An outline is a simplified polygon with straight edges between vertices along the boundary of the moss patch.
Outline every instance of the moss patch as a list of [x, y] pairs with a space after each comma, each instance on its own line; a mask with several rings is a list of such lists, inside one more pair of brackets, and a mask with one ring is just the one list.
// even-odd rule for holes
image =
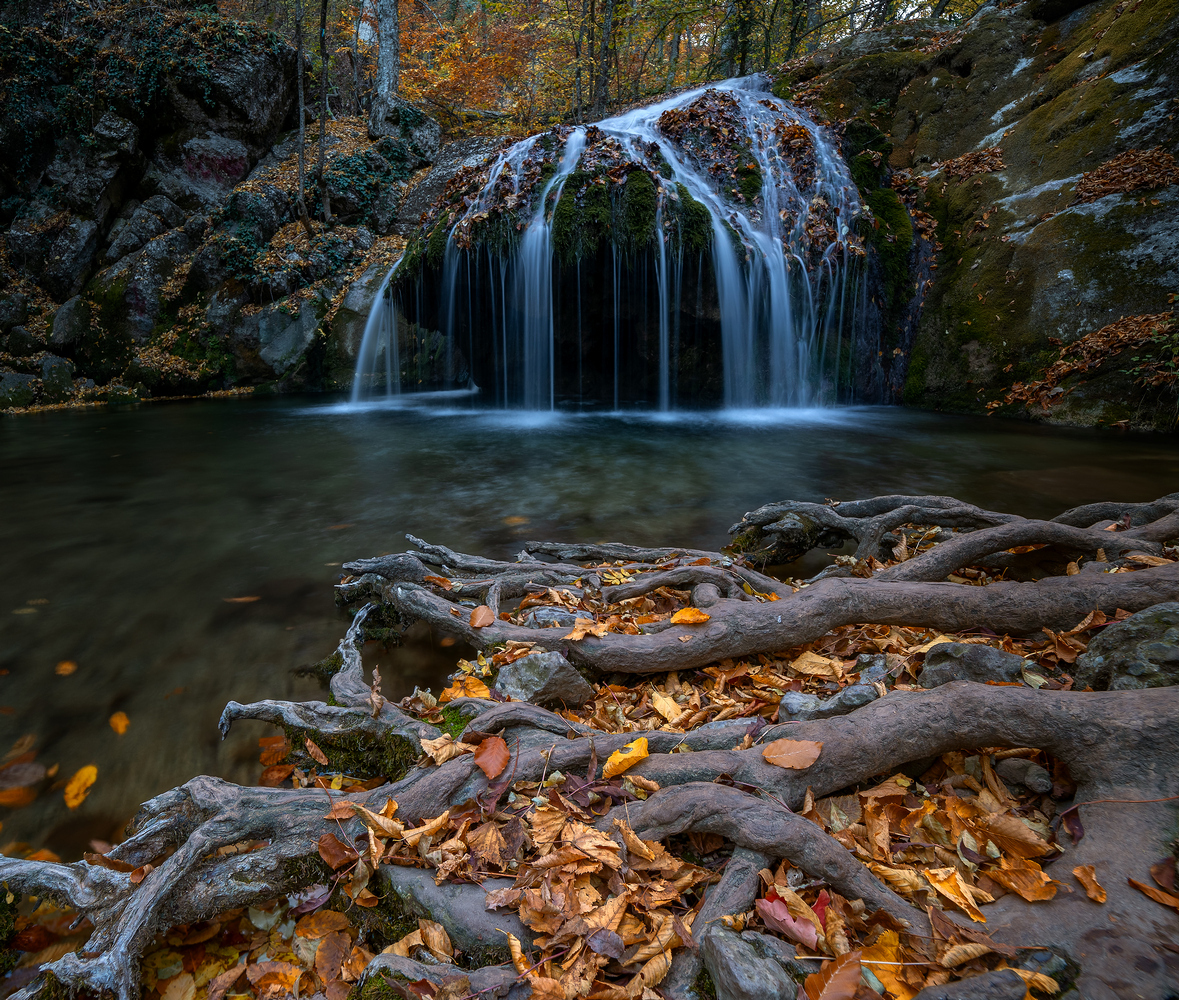
[[629, 173], [623, 196], [623, 219], [627, 241], [630, 247], [636, 250], [646, 247], [656, 236], [657, 193], [655, 185], [649, 174], [645, 170], [637, 169]]
[[[293, 749], [285, 760], [304, 768], [316, 767], [322, 771], [343, 773], [358, 778], [383, 777], [390, 781], [400, 780], [416, 764], [419, 754], [408, 738], [390, 734], [379, 737], [366, 733], [332, 734], [284, 726], [284, 732]], [[304, 749], [305, 737], [311, 737], [328, 759], [328, 766], [317, 765]]]
[[867, 193], [867, 201], [880, 227], [869, 229], [866, 235], [869, 246], [876, 251], [883, 271], [883, 294], [887, 328], [893, 325], [890, 321], [903, 309], [909, 298], [909, 260], [914, 241], [913, 226], [907, 210], [893, 189], [877, 188]]

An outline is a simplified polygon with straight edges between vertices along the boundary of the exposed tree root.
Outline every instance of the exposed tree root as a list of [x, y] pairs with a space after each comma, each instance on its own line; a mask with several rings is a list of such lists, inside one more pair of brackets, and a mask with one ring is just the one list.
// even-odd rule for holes
[[[434, 886], [427, 872], [388, 863], [370, 825], [391, 798], [406, 828], [462, 806], [476, 823], [494, 821], [513, 783], [536, 783], [559, 772], [598, 781], [603, 761], [635, 738], [524, 703], [458, 697], [451, 704], [469, 723], [463, 739], [475, 743], [497, 733], [511, 751], [507, 770], [490, 780], [469, 751], [437, 765], [422, 757], [423, 741], [440, 741], [441, 729], [384, 700], [365, 677], [358, 651], [375, 612], [403, 627], [420, 619], [487, 652], [508, 642], [535, 643], [597, 673], [652, 674], [789, 649], [850, 623], [921, 625], [949, 632], [979, 627], [1017, 634], [1072, 627], [1094, 609], [1135, 611], [1179, 597], [1179, 563], [1164, 561], [1162, 543], [1179, 534], [1179, 496], [1146, 505], [1089, 505], [1044, 522], [1019, 519], [941, 498], [889, 497], [841, 505], [776, 504], [746, 516], [741, 531], [759, 533], [763, 552], [782, 550], [784, 534], [855, 537], [864, 559], [876, 556], [887, 535], [912, 525], [971, 528], [872, 576], [823, 579], [799, 591], [721, 554], [681, 550], [529, 543], [519, 563], [482, 559], [412, 539], [420, 552], [349, 563], [344, 599], [368, 598], [338, 649], [339, 669], [330, 681], [334, 702], [228, 704], [220, 722], [223, 735], [238, 718], [262, 719], [282, 728], [290, 745], [288, 761], [310, 770], [318, 753], [350, 763], [336, 770], [394, 779], [352, 794], [321, 787], [243, 788], [203, 776], [147, 802], [110, 858], [136, 874], [90, 864], [0, 859], [0, 878], [14, 890], [38, 893], [72, 906], [96, 926], [84, 950], [49, 963], [21, 1000], [44, 996], [54, 981], [70, 991], [138, 1000], [140, 956], [157, 933], [318, 883], [332, 883], [342, 905], [346, 880], [321, 861], [320, 839], [330, 833], [363, 855], [356, 867], [379, 898], [414, 900], [471, 952], [490, 947], [487, 926], [459, 927], [492, 883]], [[700, 940], [726, 915], [748, 910], [760, 888], [758, 872], [786, 859], [808, 876], [930, 941], [932, 916], [886, 884], [840, 841], [799, 813], [809, 798], [831, 795], [953, 751], [1034, 747], [1066, 764], [1079, 801], [1129, 798], [1140, 805], [1080, 807], [1087, 835], [1045, 868], [1062, 883], [1074, 865], [1096, 864], [1110, 899], [1099, 907], [1078, 891], [1030, 905], [1012, 892], [988, 908], [988, 934], [1007, 945], [1050, 948], [1067, 962], [1083, 997], [1172, 997], [1179, 978], [1179, 917], [1127, 886], [1166, 851], [1176, 813], [1179, 792], [1179, 688], [1086, 693], [956, 682], [928, 692], [896, 690], [844, 717], [767, 726], [738, 718], [683, 732], [670, 726], [644, 732], [648, 755], [626, 771], [650, 796], [597, 810], [596, 828], [625, 846], [624, 823], [649, 842], [691, 834], [721, 837], [736, 848], [719, 881], [707, 889], [690, 934]], [[373, 959], [366, 975], [388, 974], [391, 989], [408, 997], [404, 981], [467, 977], [468, 995], [527, 997], [526, 958], [476, 970], [389, 954]], [[1032, 581], [970, 586], [945, 581], [947, 574], [1026, 545], [1052, 546], [1068, 555], [1105, 553], [1097, 569]], [[540, 630], [498, 617], [521, 617], [509, 602], [557, 587], [574, 615], [633, 629], [569, 639], [570, 628]], [[686, 591], [711, 617], [701, 624], [673, 624], [666, 613], [646, 634], [627, 624], [627, 604]], [[811, 766], [792, 770], [769, 763], [761, 751], [777, 738], [819, 742], [822, 750]], [[658, 986], [668, 997], [691, 996], [702, 953], [680, 950]], [[1106, 573], [1135, 552], [1160, 565]], [[485, 603], [497, 616], [489, 626], [470, 625], [472, 606]], [[439, 845], [431, 845], [407, 860], [438, 867]], [[522, 925], [509, 913], [501, 923], [531, 950]], [[365, 806], [372, 815], [349, 818], [340, 802]], [[949, 985], [927, 995], [956, 996]], [[1103, 520], [1128, 526], [1104, 531]]]

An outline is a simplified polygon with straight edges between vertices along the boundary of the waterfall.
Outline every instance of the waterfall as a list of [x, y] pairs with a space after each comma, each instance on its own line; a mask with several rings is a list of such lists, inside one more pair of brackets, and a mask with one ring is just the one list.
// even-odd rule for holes
[[[398, 301], [421, 329], [436, 329], [445, 346], [445, 372], [454, 371], [460, 351], [474, 381], [502, 405], [552, 410], [563, 400], [580, 402], [595, 383], [597, 402], [615, 408], [639, 402], [665, 411], [696, 400], [679, 397], [682, 382], [705, 385], [713, 352], [719, 362], [714, 395], [729, 408], [824, 405], [847, 399], [855, 324], [860, 247], [853, 225], [862, 207], [835, 141], [800, 109], [770, 95], [763, 77], [750, 77], [702, 88], [588, 126], [560, 129], [513, 144], [493, 158], [479, 187], [444, 211], [445, 247], [432, 278], [389, 273], [368, 319], [354, 379], [353, 400], [380, 393], [399, 390]], [[584, 213], [595, 184], [606, 185], [613, 203], [608, 246], [596, 272], [579, 257], [572, 266], [554, 244], [554, 222], [564, 197]], [[649, 179], [655, 191], [654, 236], [642, 247], [628, 242], [619, 209], [632, 185]], [[685, 296], [685, 220], [689, 206], [707, 212], [707, 251], [688, 276], [696, 294]], [[699, 136], [700, 129], [721, 129], [710, 148]], [[414, 297], [393, 291], [401, 281], [417, 284]], [[741, 151], [746, 161], [731, 165], [725, 144]], [[583, 326], [584, 309], [598, 310], [596, 320]], [[717, 108], [724, 128], [704, 115]], [[600, 303], [589, 290], [600, 286]]]

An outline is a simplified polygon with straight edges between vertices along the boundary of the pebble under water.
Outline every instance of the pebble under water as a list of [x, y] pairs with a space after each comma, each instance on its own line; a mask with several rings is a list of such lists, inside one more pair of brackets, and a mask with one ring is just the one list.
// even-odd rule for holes
[[[884, 408], [670, 415], [580, 415], [467, 410], [459, 397], [430, 401], [403, 395], [386, 408], [358, 409], [313, 398], [216, 400], [28, 415], [0, 421], [0, 750], [30, 733], [39, 760], [66, 778], [87, 763], [98, 766], [98, 780], [80, 809], [69, 811], [58, 788], [20, 809], [0, 808], [0, 846], [19, 840], [77, 859], [92, 837], [114, 838], [142, 801], [201, 772], [252, 783], [259, 773], [257, 742], [271, 727], [240, 722], [222, 743], [215, 722], [228, 699], [323, 698], [317, 682], [292, 672], [331, 653], [348, 625], [331, 597], [341, 561], [405, 548], [404, 532], [486, 556], [509, 557], [531, 538], [718, 547], [742, 513], [772, 499], [843, 499], [888, 493], [947, 493], [987, 507], [1044, 517], [1098, 499], [1147, 500], [1179, 489], [1179, 456], [1171, 438], [1070, 430]], [[370, 649], [391, 699], [439, 682], [456, 657], [424, 633], [393, 652]], [[131, 721], [121, 737], [107, 722], [119, 710]], [[62, 660], [78, 664], [67, 676], [54, 671]]]

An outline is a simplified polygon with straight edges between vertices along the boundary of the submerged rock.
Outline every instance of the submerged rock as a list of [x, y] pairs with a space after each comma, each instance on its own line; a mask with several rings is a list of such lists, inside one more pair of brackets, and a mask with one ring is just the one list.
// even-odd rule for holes
[[1133, 690], [1179, 684], [1179, 601], [1157, 605], [1133, 615], [1122, 622], [1105, 627], [1076, 661], [1074, 675], [1077, 688], [1091, 687], [1095, 690]]
[[496, 690], [516, 700], [530, 702], [537, 705], [561, 704], [572, 707], [580, 706], [594, 698], [594, 690], [560, 652], [546, 652], [530, 654], [501, 668], [495, 683]]
[[926, 688], [932, 688], [957, 680], [966, 680], [978, 682], [995, 681], [1019, 681], [1026, 662], [1020, 657], [986, 645], [965, 643], [944, 643], [934, 647], [927, 653], [920, 678], [921, 685]]

